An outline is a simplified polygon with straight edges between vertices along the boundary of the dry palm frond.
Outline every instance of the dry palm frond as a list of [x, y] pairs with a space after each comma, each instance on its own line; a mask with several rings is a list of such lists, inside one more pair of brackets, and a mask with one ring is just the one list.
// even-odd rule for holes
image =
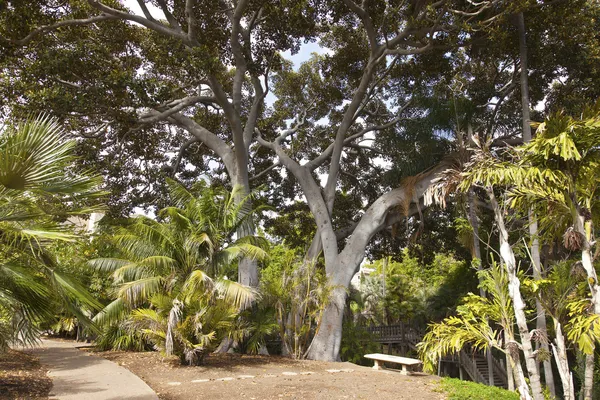
[[581, 249], [586, 239], [580, 232], [576, 231], [573, 227], [569, 227], [566, 231], [563, 237], [563, 243], [566, 248], [571, 251], [577, 251]]

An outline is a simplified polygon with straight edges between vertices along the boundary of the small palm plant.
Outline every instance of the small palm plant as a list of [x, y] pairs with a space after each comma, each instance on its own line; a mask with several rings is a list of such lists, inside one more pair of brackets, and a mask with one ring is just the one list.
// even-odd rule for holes
[[218, 276], [233, 263], [243, 257], [261, 260], [267, 257], [266, 248], [268, 244], [264, 238], [247, 236], [235, 239], [235, 232], [252, 214], [243, 208], [247, 198], [240, 203], [232, 201], [241, 192], [236, 188], [230, 193], [220, 189], [212, 189], [199, 184], [189, 190], [174, 181], [169, 181], [170, 193], [175, 205], [159, 211], [159, 221], [144, 217], [134, 218], [131, 224], [120, 229], [114, 240], [124, 257], [96, 259], [90, 262], [95, 268], [112, 273], [116, 299], [97, 315], [94, 321], [109, 326], [116, 323], [126, 330], [141, 331], [147, 340], [167, 355], [177, 354], [185, 364], [196, 365], [227, 336], [235, 336], [233, 329], [234, 321], [241, 311], [249, 307], [257, 297], [256, 290]]
[[74, 152], [75, 141], [66, 139], [65, 134], [56, 120], [43, 116], [23, 122], [20, 126], [9, 126], [0, 132], [0, 313], [8, 325], [0, 329], [0, 347], [4, 347], [11, 342], [30, 345], [35, 343], [37, 337], [36, 323], [52, 315], [52, 304], [60, 304], [83, 322], [87, 320], [79, 306], [98, 309], [101, 305], [89, 295], [81, 285], [60, 270], [55, 257], [48, 245], [54, 242], [74, 242], [77, 238], [62, 222], [72, 215], [88, 214], [96, 210], [92, 207], [85, 207], [87, 202], [101, 194], [96, 188], [100, 183], [100, 178], [86, 171], [75, 171], [72, 167], [76, 160]]

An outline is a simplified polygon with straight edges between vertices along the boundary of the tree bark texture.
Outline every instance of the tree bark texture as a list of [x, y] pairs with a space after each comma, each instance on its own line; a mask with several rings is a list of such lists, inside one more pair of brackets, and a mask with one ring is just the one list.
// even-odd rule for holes
[[[513, 250], [508, 241], [508, 232], [505, 226], [503, 214], [497, 201], [492, 188], [487, 188], [487, 190], [495, 216], [496, 223], [498, 227], [500, 240], [500, 254], [504, 262], [509, 281], [509, 294], [513, 302], [515, 317], [519, 331], [521, 344], [530, 381], [531, 392], [533, 400], [544, 400], [538, 364], [535, 357], [531, 339], [531, 335], [527, 324], [527, 320], [525, 312], [525, 303], [522, 297], [520, 289], [520, 282], [517, 275], [517, 268], [516, 261]], [[524, 393], [520, 390], [522, 397]]]
[[[598, 285], [598, 279], [595, 268], [593, 264], [593, 258], [591, 244], [593, 228], [592, 221], [586, 219], [585, 215], [582, 215], [582, 210], [578, 209], [575, 218], [575, 230], [580, 234], [583, 239], [581, 260], [583, 266], [586, 271], [588, 281], [588, 285], [591, 293], [591, 302], [595, 314], [600, 315], [600, 288]], [[592, 350], [592, 354], [586, 355], [584, 381], [583, 388], [584, 400], [592, 400], [594, 379], [594, 360], [595, 344]]]
[[564, 400], [575, 400], [575, 395], [574, 390], [573, 379], [568, 360], [567, 353], [567, 349], [563, 333], [562, 332], [562, 327], [559, 321], [553, 318], [556, 335], [555, 342], [556, 344], [552, 346], [555, 360], [558, 368], [559, 375], [561, 379], [563, 391], [563, 396]]
[[[520, 79], [521, 95], [522, 117], [522, 126], [523, 142], [528, 142], [532, 139], [530, 113], [529, 85], [528, 84], [528, 54], [524, 16], [522, 11], [517, 16], [517, 21], [519, 40], [520, 64]], [[529, 224], [529, 230], [531, 243], [530, 250], [532, 261], [535, 280], [539, 280], [543, 277], [539, 246], [537, 217], [530, 209], [528, 214]], [[551, 362], [551, 358], [543, 362], [543, 366], [545, 382], [552, 396], [556, 396], [554, 379]], [[537, 315], [536, 324], [536, 329], [543, 335], [547, 336], [546, 314], [540, 302], [536, 299], [536, 311]], [[543, 341], [536, 346], [541, 347], [545, 352], [549, 353], [549, 347], [547, 341]]]

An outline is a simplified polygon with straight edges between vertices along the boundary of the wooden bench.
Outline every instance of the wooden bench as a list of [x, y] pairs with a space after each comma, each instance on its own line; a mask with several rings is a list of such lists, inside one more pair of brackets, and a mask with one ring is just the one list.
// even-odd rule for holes
[[421, 361], [416, 359], [382, 354], [377, 353], [373, 354], [368, 354], [363, 357], [374, 360], [374, 365], [373, 369], [379, 370], [381, 369], [385, 369], [383, 365], [384, 362], [400, 364], [402, 367], [401, 373], [405, 375], [410, 375], [412, 372], [412, 367], [416, 365], [421, 364]]

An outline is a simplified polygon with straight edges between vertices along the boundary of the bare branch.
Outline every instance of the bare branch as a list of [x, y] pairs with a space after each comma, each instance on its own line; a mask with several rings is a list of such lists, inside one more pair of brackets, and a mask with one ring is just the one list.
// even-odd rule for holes
[[47, 32], [56, 30], [62, 27], [71, 26], [81, 26], [93, 24], [102, 21], [117, 19], [117, 16], [102, 14], [100, 15], [84, 19], [73, 19], [60, 21], [54, 24], [42, 26], [35, 29], [22, 39], [11, 39], [0, 36], [0, 41], [11, 44], [21, 46], [27, 45], [30, 42], [37, 36]]
[[72, 82], [63, 80], [59, 78], [55, 78], [56, 81], [62, 84], [72, 88], [75, 89], [80, 89], [81, 87], [81, 85], [77, 83]]
[[149, 11], [146, 5], [144, 0], [137, 0], [137, 2], [142, 11], [147, 19], [151, 21], [155, 21], [155, 20]]
[[344, 0], [344, 2], [352, 11], [358, 15], [362, 22], [366, 31], [372, 55], [377, 51], [380, 46], [377, 42], [377, 35], [371, 19], [368, 13], [363, 8], [359, 6], [352, 0]]
[[195, 137], [192, 138], [183, 143], [179, 150], [176, 158], [172, 168], [172, 175], [174, 176], [179, 168], [181, 161], [183, 157], [183, 154], [187, 148], [191, 145], [195, 143], [201, 142], [199, 138]]
[[84, 132], [80, 132], [80, 136], [84, 137], [88, 139], [93, 139], [101, 137], [106, 131], [109, 126], [109, 122], [104, 122], [100, 127], [89, 133]]
[[174, 31], [182, 32], [181, 26], [171, 12], [170, 12], [166, 3], [164, 0], [156, 0], [165, 16], [168, 22], [172, 29], [176, 30]]
[[184, 109], [198, 103], [211, 104], [217, 103], [215, 97], [199, 96], [192, 96], [169, 103], [165, 106], [160, 106], [144, 115], [140, 118], [139, 122], [143, 124], [149, 124], [165, 120], [169, 118], [172, 115], [179, 112]]
[[162, 34], [180, 39], [187, 45], [192, 47], [197, 43], [193, 40], [189, 40], [181, 31], [170, 28], [154, 20], [148, 20], [147, 18], [118, 10], [108, 6], [97, 0], [88, 0], [88, 3], [93, 7], [115, 18], [132, 21]]
[[284, 131], [275, 139], [275, 143], [278, 145], [283, 141], [289, 136], [298, 131], [300, 128], [305, 122], [307, 112], [311, 110], [311, 108], [301, 111], [296, 121], [296, 124], [294, 125], [290, 128]]
[[281, 165], [279, 161], [278, 161], [273, 164], [253, 177], [249, 178], [250, 181], [252, 181], [256, 180], [265, 175], [277, 167]]
[[[401, 113], [409, 106], [411, 102], [409, 100], [398, 112], [399, 115], [395, 118], [391, 120], [386, 123], [379, 125], [370, 126], [363, 129], [357, 133], [350, 136], [344, 140], [344, 146], [346, 146], [354, 140], [363, 136], [367, 133], [374, 131], [382, 130], [392, 126], [398, 122], [402, 119]], [[318, 157], [303, 165], [307, 168], [312, 171], [322, 165], [330, 156], [333, 153], [334, 145], [332, 142]]]
[[234, 152], [223, 140], [213, 133], [190, 118], [178, 113], [174, 113], [169, 119], [170, 120], [179, 126], [185, 129], [210, 149], [216, 153], [218, 157], [222, 160], [230, 176], [234, 176], [236, 172], [235, 165], [235, 156]]

